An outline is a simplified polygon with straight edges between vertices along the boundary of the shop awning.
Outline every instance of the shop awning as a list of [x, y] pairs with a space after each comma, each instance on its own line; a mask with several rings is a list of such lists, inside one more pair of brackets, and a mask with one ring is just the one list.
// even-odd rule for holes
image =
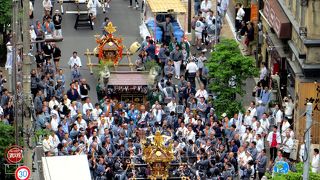
[[181, 1], [182, 0], [147, 0], [148, 5], [149, 5], [152, 12], [155, 13], [162, 13], [166, 12], [177, 13], [186, 13], [186, 9], [184, 5]]
[[266, 0], [264, 6], [264, 8], [263, 13], [266, 18], [266, 19], [275, 31], [279, 39], [290, 39], [291, 37], [291, 23], [281, 7], [278, 1], [276, 0]]

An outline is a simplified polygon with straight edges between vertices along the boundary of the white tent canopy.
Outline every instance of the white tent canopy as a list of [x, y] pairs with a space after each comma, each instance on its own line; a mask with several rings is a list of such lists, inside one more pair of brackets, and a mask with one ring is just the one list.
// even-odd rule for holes
[[44, 175], [44, 179], [47, 180], [63, 180], [72, 179], [91, 180], [91, 178], [87, 156], [83, 155], [76, 155], [72, 156], [62, 156], [46, 157], [42, 157], [42, 163]]

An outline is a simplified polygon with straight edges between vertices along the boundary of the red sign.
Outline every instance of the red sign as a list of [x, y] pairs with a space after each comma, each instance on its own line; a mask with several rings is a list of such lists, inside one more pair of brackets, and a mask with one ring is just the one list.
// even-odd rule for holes
[[17, 168], [15, 172], [15, 179], [18, 180], [28, 180], [30, 178], [31, 174], [31, 173], [30, 169], [26, 166], [21, 166]]
[[19, 146], [13, 145], [15, 146], [12, 146], [6, 149], [5, 156], [5, 160], [6, 158], [7, 162], [13, 164], [18, 163], [22, 160], [23, 156], [23, 151], [21, 147]]

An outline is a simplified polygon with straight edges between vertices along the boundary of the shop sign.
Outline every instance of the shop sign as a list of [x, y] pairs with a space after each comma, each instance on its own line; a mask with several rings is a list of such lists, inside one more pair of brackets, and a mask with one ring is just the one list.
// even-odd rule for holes
[[10, 146], [10, 147], [6, 149], [5, 154], [5, 158], [8, 163], [13, 164], [19, 163], [22, 160], [23, 156], [23, 150], [20, 146], [14, 145], [15, 146]]
[[313, 105], [313, 111], [320, 111], [320, 85], [317, 85], [315, 89], [316, 91], [316, 97], [310, 96], [305, 98], [304, 103], [305, 107], [307, 104], [308, 103], [312, 103]]
[[136, 86], [120, 85], [115, 85], [111, 86], [108, 86], [108, 91], [112, 93], [140, 93], [147, 94], [148, 90], [148, 86], [147, 85], [143, 86], [139, 85], [141, 86]]
[[290, 38], [291, 36], [291, 24], [289, 20], [284, 13], [278, 2], [275, 0], [266, 0], [264, 6], [264, 8], [263, 13], [266, 18], [276, 33], [279, 38]]

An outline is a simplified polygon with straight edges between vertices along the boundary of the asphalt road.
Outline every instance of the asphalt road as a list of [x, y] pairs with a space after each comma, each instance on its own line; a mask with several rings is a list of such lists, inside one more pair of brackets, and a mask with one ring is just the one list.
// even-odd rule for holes
[[[139, 33], [140, 17], [140, 11], [128, 7], [129, 1], [127, 0], [115, 0], [110, 3], [110, 8], [107, 13], [103, 13], [102, 8], [98, 8], [97, 15], [97, 20], [94, 26], [94, 31], [89, 28], [80, 28], [77, 30], [74, 29], [74, 25], [76, 18], [76, 14], [68, 14], [64, 13], [63, 17], [62, 28], [62, 32], [64, 40], [55, 44], [62, 50], [62, 57], [60, 63], [60, 67], [65, 70], [66, 80], [66, 85], [70, 84], [71, 78], [71, 73], [69, 68], [67, 64], [69, 59], [72, 55], [72, 51], [77, 51], [78, 55], [81, 59], [83, 67], [82, 66], [81, 71], [82, 77], [86, 79], [89, 84], [91, 88], [90, 95], [92, 98], [92, 103], [96, 102], [96, 93], [95, 88], [97, 84], [97, 79], [94, 75], [90, 75], [90, 71], [86, 64], [87, 64], [87, 59], [84, 53], [87, 49], [92, 51], [97, 45], [95, 41], [94, 35], [101, 34], [101, 25], [105, 17], [109, 17], [109, 18], [117, 28], [115, 35], [121, 37], [123, 40], [123, 44], [128, 48], [132, 43], [136, 41], [140, 42], [141, 40]], [[35, 17], [33, 21], [38, 20], [42, 20], [43, 14], [42, 0], [36, 0], [35, 5]], [[64, 7], [64, 11], [71, 10], [76, 10], [76, 5], [68, 3], [63, 5]], [[54, 9], [60, 9], [60, 4], [56, 3], [54, 5]], [[92, 62], [98, 62], [98, 59], [96, 57], [92, 57]], [[128, 61], [124, 55], [123, 61]]]

